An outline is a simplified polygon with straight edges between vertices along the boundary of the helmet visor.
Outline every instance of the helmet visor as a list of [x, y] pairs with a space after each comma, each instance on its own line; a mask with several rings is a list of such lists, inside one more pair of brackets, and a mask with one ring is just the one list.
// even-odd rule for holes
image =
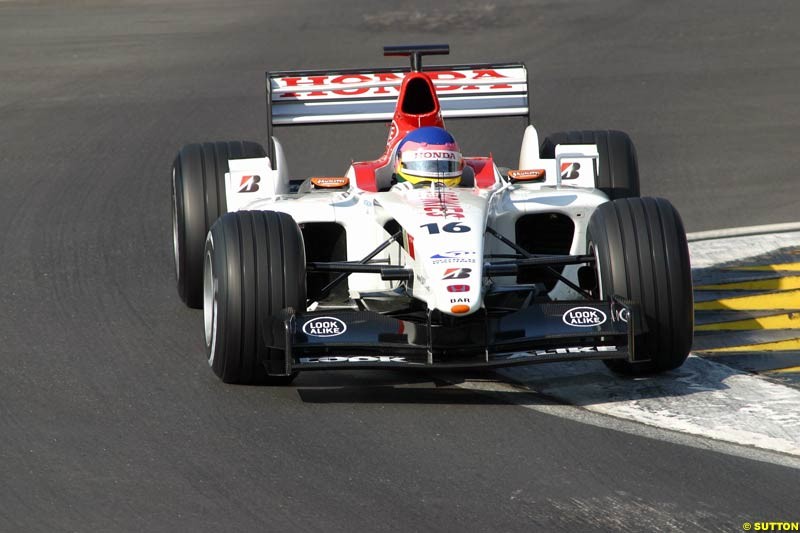
[[434, 178], [448, 178], [460, 176], [463, 168], [463, 160], [460, 152], [446, 151], [419, 151], [417, 152], [409, 152], [403, 153], [400, 165], [401, 172], [409, 175]]

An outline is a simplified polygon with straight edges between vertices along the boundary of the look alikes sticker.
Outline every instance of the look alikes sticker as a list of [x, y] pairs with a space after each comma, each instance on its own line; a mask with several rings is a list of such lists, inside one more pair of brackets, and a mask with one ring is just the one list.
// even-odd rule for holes
[[300, 363], [386, 363], [408, 363], [405, 357], [395, 356], [328, 356], [324, 357], [299, 358]]
[[340, 319], [333, 317], [319, 317], [306, 321], [301, 330], [307, 335], [315, 337], [331, 337], [338, 336], [346, 332], [347, 328], [346, 324]]
[[607, 318], [604, 312], [592, 307], [577, 307], [571, 309], [564, 313], [562, 319], [565, 324], [575, 327], [589, 327], [598, 326], [604, 323]]

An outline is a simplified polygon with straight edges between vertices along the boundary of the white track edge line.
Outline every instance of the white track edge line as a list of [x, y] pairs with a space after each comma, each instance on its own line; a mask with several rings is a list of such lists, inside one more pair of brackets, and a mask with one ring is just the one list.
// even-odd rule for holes
[[[744, 445], [707, 436], [687, 433], [668, 428], [643, 423], [639, 421], [606, 413], [595, 412], [583, 407], [565, 403], [561, 400], [528, 388], [523, 383], [510, 383], [501, 381], [489, 382], [467, 382], [453, 383], [456, 387], [481, 393], [499, 396], [509, 403], [547, 415], [562, 418], [575, 422], [646, 438], [718, 453], [722, 453], [732, 456], [800, 470], [800, 457], [765, 448], [760, 448]], [[525, 392], [538, 400], [533, 403], [529, 403], [516, 395], [521, 392]]]
[[731, 237], [749, 236], [767, 233], [779, 233], [795, 231], [800, 231], [800, 222], [796, 223], [783, 223], [744, 227], [722, 229], [688, 233], [687, 240], [691, 242]]

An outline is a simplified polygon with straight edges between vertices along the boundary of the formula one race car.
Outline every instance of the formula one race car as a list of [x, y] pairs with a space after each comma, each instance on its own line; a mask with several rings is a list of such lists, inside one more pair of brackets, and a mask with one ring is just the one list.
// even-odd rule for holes
[[[601, 359], [615, 371], [630, 374], [661, 372], [681, 366], [690, 351], [693, 331], [693, 303], [688, 248], [680, 216], [666, 199], [640, 197], [636, 150], [627, 134], [616, 131], [574, 131], [550, 135], [541, 142], [529, 118], [527, 70], [522, 63], [422, 67], [423, 55], [449, 53], [447, 45], [385, 47], [385, 55], [411, 57], [411, 69], [267, 72], [267, 150], [255, 142], [220, 142], [185, 145], [176, 156], [172, 172], [173, 228], [178, 291], [186, 305], [203, 308], [208, 361], [214, 372], [227, 383], [288, 383], [299, 371], [320, 369], [489, 367], [577, 359]], [[290, 175], [281, 145], [271, 132], [276, 125], [390, 121], [385, 153], [374, 161], [353, 162], [344, 174], [296, 180]], [[528, 116], [517, 169], [498, 168], [491, 156], [464, 156], [444, 126], [444, 117]]]

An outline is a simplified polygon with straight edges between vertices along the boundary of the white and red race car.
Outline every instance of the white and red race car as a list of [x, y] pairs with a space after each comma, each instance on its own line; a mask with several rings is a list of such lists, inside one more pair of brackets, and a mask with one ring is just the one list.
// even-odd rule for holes
[[[268, 149], [254, 142], [220, 142], [185, 145], [177, 154], [172, 171], [173, 229], [178, 291], [186, 305], [203, 308], [208, 361], [214, 372], [228, 383], [287, 383], [300, 371], [320, 369], [482, 367], [593, 358], [604, 360], [613, 370], [630, 374], [660, 372], [681, 366], [690, 351], [693, 331], [693, 303], [688, 249], [681, 219], [668, 200], [640, 197], [636, 152], [628, 135], [617, 131], [577, 131], [549, 135], [540, 145], [538, 131], [527, 121], [515, 170], [498, 167], [490, 156], [465, 157], [460, 185], [451, 187], [435, 180], [422, 187], [394, 181], [396, 145], [411, 131], [425, 126], [443, 126], [445, 117], [529, 116], [527, 71], [523, 64], [422, 66], [423, 55], [449, 53], [447, 45], [385, 47], [384, 54], [410, 56], [412, 69], [267, 72]], [[293, 179], [273, 129], [275, 125], [391, 121], [385, 152], [375, 161], [354, 162], [343, 174]]]

